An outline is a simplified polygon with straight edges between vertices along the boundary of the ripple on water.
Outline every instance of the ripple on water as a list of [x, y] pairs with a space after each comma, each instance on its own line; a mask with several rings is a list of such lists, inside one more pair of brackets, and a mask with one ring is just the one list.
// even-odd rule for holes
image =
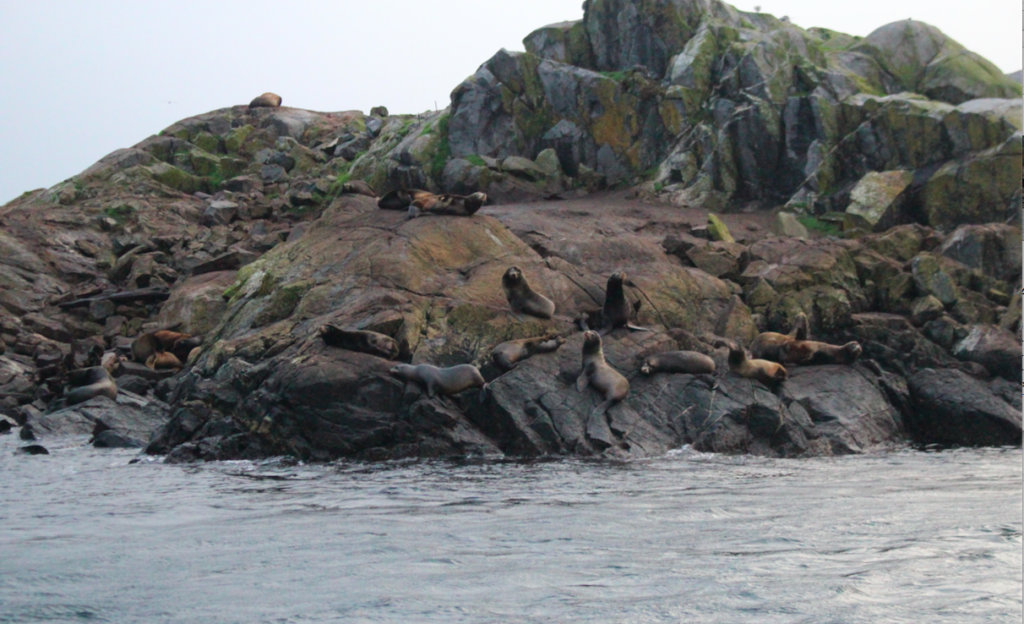
[[681, 449], [659, 459], [636, 462], [540, 461], [340, 463], [312, 466], [282, 462], [234, 462], [183, 467], [144, 461], [129, 465], [135, 453], [66, 444], [51, 456], [15, 456], [13, 436], [0, 437], [0, 472], [6, 476], [0, 518], [0, 622], [97, 620], [117, 622], [538, 621], [577, 619], [591, 621], [838, 622], [1019, 621], [1021, 614], [1021, 450], [975, 449], [925, 453], [910, 450], [833, 459], [791, 460], [720, 456]]

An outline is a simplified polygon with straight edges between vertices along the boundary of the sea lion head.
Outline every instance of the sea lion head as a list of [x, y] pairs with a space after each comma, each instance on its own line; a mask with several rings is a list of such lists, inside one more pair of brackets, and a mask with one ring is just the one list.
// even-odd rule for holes
[[389, 369], [389, 374], [394, 377], [405, 380], [408, 380], [410, 376], [415, 369], [415, 367], [407, 364], [399, 364]]
[[845, 363], [853, 363], [860, 357], [863, 352], [863, 349], [859, 343], [855, 341], [853, 341], [846, 344], [842, 347]]
[[600, 353], [602, 349], [602, 343], [600, 335], [595, 331], [589, 330], [583, 333], [583, 353], [586, 355]]
[[609, 277], [608, 282], [608, 286], [610, 287], [614, 285], [621, 287], [623, 283], [627, 280], [627, 274], [623, 271], [619, 271], [614, 273]]
[[518, 267], [514, 266], [507, 269], [502, 278], [504, 284], [511, 286], [517, 285], [523, 281], [523, 275], [521, 271]]

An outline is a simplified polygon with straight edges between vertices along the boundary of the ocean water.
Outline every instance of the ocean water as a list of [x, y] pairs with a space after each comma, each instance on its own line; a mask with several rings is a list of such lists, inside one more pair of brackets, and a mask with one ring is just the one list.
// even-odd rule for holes
[[786, 460], [701, 454], [685, 448], [656, 459], [624, 463], [574, 460], [296, 464], [284, 461], [166, 465], [131, 451], [91, 449], [82, 438], [49, 443], [49, 456], [16, 455], [19, 439], [0, 436], [0, 622], [723, 622], [1020, 622], [1022, 614], [1022, 449], [903, 450], [843, 458]]

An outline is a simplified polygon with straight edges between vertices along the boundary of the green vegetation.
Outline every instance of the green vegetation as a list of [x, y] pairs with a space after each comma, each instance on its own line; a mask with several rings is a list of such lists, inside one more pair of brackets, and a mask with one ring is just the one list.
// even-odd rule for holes
[[439, 136], [437, 140], [437, 146], [431, 159], [429, 165], [429, 171], [431, 176], [436, 180], [440, 180], [445, 166], [450, 157], [451, 153], [448, 136], [449, 115], [445, 114], [438, 119], [437, 124], [437, 129]]
[[832, 236], [841, 236], [842, 232], [836, 224], [827, 222], [812, 216], [798, 216], [797, 220], [809, 230]]
[[475, 166], [486, 166], [486, 163], [481, 156], [477, 155], [471, 155], [464, 158], [469, 162]]
[[119, 226], [131, 219], [135, 212], [135, 208], [131, 206], [122, 204], [122, 205], [108, 207], [103, 211], [106, 216], [114, 220]]
[[614, 71], [612, 72], [599, 72], [604, 76], [613, 80], [617, 82], [621, 82], [625, 81], [629, 74], [625, 71]]
[[664, 189], [664, 184], [660, 182], [655, 182], [654, 185], [654, 190], [655, 192], [659, 192]]

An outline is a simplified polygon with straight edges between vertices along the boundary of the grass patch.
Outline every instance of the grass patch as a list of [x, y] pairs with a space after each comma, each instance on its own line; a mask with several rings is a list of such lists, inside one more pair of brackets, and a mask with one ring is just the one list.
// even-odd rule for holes
[[655, 182], [654, 185], [654, 190], [655, 192], [659, 192], [664, 188], [664, 184], [660, 182]]
[[442, 176], [445, 165], [450, 158], [451, 152], [448, 137], [449, 119], [449, 115], [445, 114], [438, 119], [436, 127], [439, 135], [437, 139], [438, 143], [437, 147], [429, 163], [429, 171], [432, 177], [436, 180], [440, 180]]
[[216, 192], [220, 186], [227, 178], [224, 172], [218, 167], [211, 172], [208, 177], [211, 192]]
[[119, 205], [106, 208], [103, 212], [108, 217], [112, 219], [120, 226], [132, 218], [135, 213], [135, 208], [128, 205]]
[[486, 163], [481, 156], [477, 155], [471, 155], [464, 158], [473, 165], [482, 167], [486, 166]]
[[840, 228], [833, 223], [827, 222], [812, 216], [798, 216], [797, 220], [809, 230], [832, 236], [841, 236], [842, 232]]
[[621, 82], [625, 81], [628, 76], [627, 71], [614, 71], [612, 72], [600, 72], [601, 75], [616, 81], [617, 82]]

